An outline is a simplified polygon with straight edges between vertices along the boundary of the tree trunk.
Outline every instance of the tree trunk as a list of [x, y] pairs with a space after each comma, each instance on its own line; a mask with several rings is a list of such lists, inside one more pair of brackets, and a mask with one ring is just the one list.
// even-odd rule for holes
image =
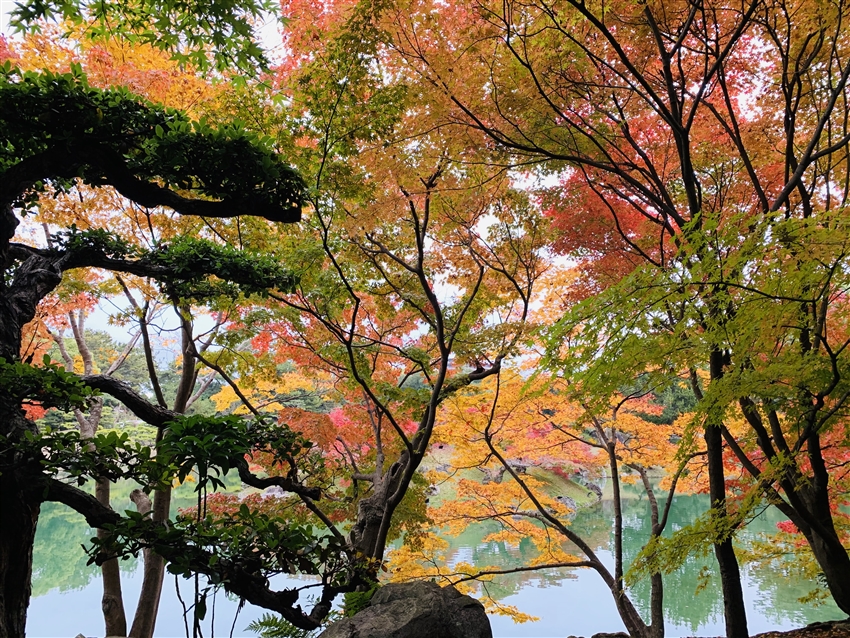
[[651, 628], [647, 626], [623, 589], [619, 589], [611, 583], [610, 587], [615, 600], [616, 607], [629, 635], [633, 638], [650, 638], [651, 634]]
[[41, 503], [19, 480], [20, 475], [14, 471], [4, 471], [0, 476], [0, 586], [0, 638], [21, 638], [25, 637], [27, 610], [31, 593], [32, 556], [37, 522]]
[[824, 574], [829, 591], [839, 608], [850, 616], [850, 557], [838, 538], [826, 538], [812, 531], [811, 535], [806, 536], [815, 557]]
[[[119, 562], [116, 558], [103, 562], [101, 569], [103, 585], [102, 608], [105, 624], [105, 636], [127, 636], [127, 622], [123, 602]], [[110, 507], [110, 489], [111, 485], [109, 480], [101, 478], [96, 482], [95, 495], [98, 501], [106, 507]], [[108, 537], [108, 532], [98, 528], [97, 533], [98, 539], [104, 539]]]
[[[739, 568], [732, 542], [731, 534], [724, 533], [724, 537], [713, 545], [719, 568], [723, 597], [727, 638], [748, 638], [747, 621]], [[711, 507], [716, 509], [720, 517], [726, 518], [726, 495], [722, 451], [722, 434], [719, 426], [708, 424], [704, 433], [707, 449], [710, 499], [711, 497]]]
[[850, 556], [837, 535], [828, 500], [828, 494], [824, 494], [822, 498], [815, 498], [812, 486], [786, 481], [781, 482], [783, 487], [795, 504], [781, 504], [777, 506], [798, 528], [805, 538], [824, 576], [831, 595], [840, 609], [850, 616]]
[[663, 578], [662, 574], [656, 572], [651, 575], [650, 614], [651, 618], [651, 622], [649, 634], [650, 638], [663, 638], [665, 634], [664, 614], [663, 603]]
[[[144, 551], [144, 572], [142, 586], [130, 634], [134, 638], [153, 638], [159, 603], [165, 571], [165, 560], [149, 549]], [[154, 493], [152, 517], [154, 521], [161, 522], [167, 521], [170, 513], [170, 506], [171, 488]]]

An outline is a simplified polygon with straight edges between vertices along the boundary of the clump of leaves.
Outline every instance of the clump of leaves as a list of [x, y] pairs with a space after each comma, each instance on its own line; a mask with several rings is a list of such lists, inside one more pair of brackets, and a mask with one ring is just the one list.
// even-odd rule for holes
[[84, 410], [98, 393], [75, 375], [66, 371], [62, 366], [52, 363], [49, 356], [45, 355], [41, 366], [36, 366], [23, 362], [8, 362], [0, 356], [0, 385], [6, 398], [19, 403], [37, 405], [46, 408], [57, 408], [64, 411], [70, 411], [76, 408]]
[[139, 249], [120, 237], [104, 229], [93, 229], [81, 230], [73, 223], [68, 230], [57, 233], [52, 236], [52, 241], [58, 249], [80, 254], [94, 254], [101, 255], [109, 259], [125, 259], [139, 257], [140, 253]]
[[247, 2], [215, 1], [193, 1], [185, 2], [144, 0], [140, 2], [92, 2], [88, 0], [25, 0], [16, 4], [10, 16], [10, 25], [18, 32], [40, 32], [44, 20], [67, 21], [71, 24], [85, 26], [85, 33], [90, 39], [115, 38], [137, 43], [144, 43], [170, 53], [174, 59], [182, 63], [189, 63], [203, 71], [214, 67], [221, 71], [235, 67], [244, 73], [251, 74], [268, 67], [268, 61], [254, 31], [257, 18], [280, 11], [280, 7], [270, 0], [252, 0]]
[[307, 630], [298, 628], [282, 618], [266, 613], [258, 619], [251, 622], [246, 628], [246, 630], [256, 633], [262, 638], [313, 638], [319, 634], [320, 629], [312, 630]]
[[194, 415], [174, 420], [167, 424], [167, 429], [158, 449], [158, 456], [167, 460], [175, 466], [178, 480], [182, 483], [190, 473], [197, 468], [199, 478], [197, 490], [205, 489], [208, 483], [213, 489], [225, 487], [223, 481], [217, 477], [227, 474], [252, 448], [247, 436], [248, 427], [245, 419], [235, 416], [210, 416]]
[[[0, 127], [4, 132], [4, 144], [0, 146], [0, 177], [13, 168], [19, 169], [29, 158], [49, 156], [52, 162], [34, 177], [33, 185], [25, 193], [15, 194], [17, 206], [31, 207], [48, 181], [59, 192], [72, 186], [77, 178], [93, 186], [114, 185], [123, 194], [146, 206], [165, 204], [191, 208], [198, 215], [214, 207], [216, 216], [259, 215], [272, 221], [289, 222], [298, 220], [305, 188], [299, 174], [276, 154], [269, 139], [246, 130], [238, 123], [214, 128], [204, 121], [192, 121], [180, 111], [157, 106], [123, 88], [98, 89], [90, 86], [79, 64], [72, 67], [71, 73], [24, 72], [7, 62], [0, 66]], [[163, 188], [189, 191], [190, 198], [173, 192], [163, 200]]]
[[0, 435], [0, 453], [12, 448], [18, 456], [33, 459], [41, 465], [47, 475], [55, 478], [70, 479], [81, 485], [92, 479], [103, 478], [114, 480], [131, 478], [141, 483], [148, 489], [170, 485], [171, 468], [161, 463], [159, 459], [152, 455], [150, 447], [130, 440], [128, 435], [114, 430], [97, 434], [91, 438], [83, 439], [77, 430], [55, 431], [48, 428], [40, 433], [29, 431], [25, 432], [22, 440], [11, 441]]
[[264, 296], [272, 289], [288, 292], [293, 289], [297, 281], [291, 272], [286, 269], [273, 256], [248, 253], [229, 246], [223, 246], [207, 240], [185, 237], [181, 237], [168, 244], [164, 244], [142, 257], [145, 263], [162, 267], [168, 271], [167, 287], [177, 296], [186, 299], [201, 299], [222, 296], [233, 297], [241, 293], [245, 295], [254, 294]]
[[368, 607], [373, 596], [380, 586], [378, 582], [374, 582], [368, 590], [364, 591], [357, 591], [347, 592], [344, 594], [343, 613], [344, 617], [351, 617], [362, 611]]

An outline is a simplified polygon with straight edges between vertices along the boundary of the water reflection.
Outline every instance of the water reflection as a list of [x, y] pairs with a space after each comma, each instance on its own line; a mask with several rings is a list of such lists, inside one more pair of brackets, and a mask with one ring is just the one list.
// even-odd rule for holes
[[[493, 618], [495, 636], [548, 636], [587, 635], [602, 631], [610, 632], [623, 630], [609, 591], [594, 571], [583, 570], [548, 570], [536, 573], [521, 573], [502, 576], [486, 586], [488, 593], [506, 604], [515, 605], [523, 612], [541, 617], [541, 622], [517, 626], [502, 618]], [[790, 580], [787, 571], [774, 567], [749, 566], [742, 571], [751, 634], [774, 629], [787, 629], [818, 621], [841, 619], [846, 617], [831, 600], [821, 606], [799, 603], [800, 599], [811, 592], [812, 582]], [[714, 636], [724, 634], [722, 604], [719, 579], [714, 576], [713, 554], [703, 557], [691, 556], [676, 572], [665, 576], [664, 612], [668, 636], [701, 635]], [[531, 546], [507, 547], [502, 543], [483, 543], [482, 539], [497, 527], [480, 524], [451, 541], [450, 562], [469, 561], [477, 565], [511, 569], [527, 563], [535, 555]], [[614, 517], [613, 501], [604, 498], [600, 503], [579, 512], [572, 524], [613, 571], [613, 543], [611, 522]], [[627, 566], [635, 559], [650, 534], [651, 525], [646, 497], [627, 487], [623, 504], [624, 534], [623, 542], [624, 560]], [[703, 495], [677, 496], [671, 508], [669, 530], [677, 530], [687, 525], [708, 509], [708, 497]], [[778, 511], [769, 508], [738, 535], [742, 545], [776, 531], [776, 523], [784, 519]], [[650, 586], [648, 580], [637, 583], [630, 591], [634, 604], [645, 618], [649, 618]]]
[[[93, 534], [82, 517], [61, 505], [45, 503], [39, 523], [34, 556], [33, 600], [27, 634], [35, 637], [101, 634], [99, 569], [86, 565], [86, 557], [81, 547]], [[622, 630], [609, 592], [594, 571], [586, 570], [554, 570], [506, 575], [487, 585], [488, 592], [497, 599], [540, 617], [542, 621], [519, 626], [501, 617], [493, 617], [494, 635], [504, 638], [518, 636], [539, 638]], [[746, 569], [744, 576], [751, 633], [845, 617], [832, 602], [816, 607], [797, 602], [812, 589], [808, 582], [793, 582], [784, 571]], [[699, 593], [695, 593], [705, 567], [713, 568], [713, 559], [690, 558], [681, 569], [665, 578], [665, 613], [668, 636], [691, 635], [718, 635], [723, 633], [719, 583], [711, 577]], [[527, 564], [534, 555], [530, 542], [514, 547], [499, 543], [482, 543], [482, 539], [496, 528], [481, 525], [452, 540], [451, 560], [509, 568]], [[612, 505], [609, 499], [578, 513], [572, 525], [610, 562]], [[650, 534], [647, 500], [634, 497], [624, 500], [624, 556], [627, 564], [633, 560]], [[179, 636], [183, 634], [182, 610], [176, 600], [173, 581], [169, 575], [164, 591], [157, 636]], [[679, 496], [671, 509], [671, 528], [680, 528], [693, 520], [707, 508], [706, 496]], [[131, 616], [141, 578], [138, 559], [123, 562], [127, 611]], [[768, 510], [741, 534], [742, 541], [773, 531], [781, 516]], [[237, 604], [219, 594], [216, 633], [228, 636]], [[641, 613], [649, 617], [649, 583], [641, 582], [632, 589], [633, 600]], [[249, 606], [240, 614], [234, 635], [245, 635], [244, 627], [262, 612]], [[113, 508], [126, 509], [130, 485], [114, 489]], [[176, 508], [192, 506], [195, 498], [190, 487], [175, 494]], [[274, 582], [277, 587], [287, 586], [287, 582]]]

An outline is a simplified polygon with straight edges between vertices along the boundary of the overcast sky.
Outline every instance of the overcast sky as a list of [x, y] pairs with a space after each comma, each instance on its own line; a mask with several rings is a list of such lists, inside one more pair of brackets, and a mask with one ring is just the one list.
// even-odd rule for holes
[[0, 32], [7, 33], [8, 19], [8, 15], [14, 6], [14, 0], [0, 0]]

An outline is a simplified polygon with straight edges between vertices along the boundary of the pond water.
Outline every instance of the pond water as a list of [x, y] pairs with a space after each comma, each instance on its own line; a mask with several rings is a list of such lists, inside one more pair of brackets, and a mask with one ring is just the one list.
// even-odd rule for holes
[[[99, 569], [87, 565], [81, 546], [93, 534], [81, 517], [62, 506], [48, 503], [44, 506], [38, 528], [34, 560], [33, 596], [28, 618], [27, 635], [34, 638], [102, 635]], [[540, 621], [518, 625], [503, 616], [490, 617], [496, 638], [524, 637], [547, 638], [623, 630], [610, 594], [594, 571], [585, 570], [554, 570], [533, 574], [511, 574], [486, 585], [491, 594], [504, 603], [518, 607], [521, 611], [539, 617]], [[845, 618], [832, 602], [816, 607], [797, 602], [812, 589], [810, 583], [793, 581], [783, 570], [771, 571], [748, 567], [743, 570], [750, 634], [775, 629], [785, 629], [819, 621]], [[665, 609], [667, 636], [715, 636], [724, 634], [718, 579], [710, 577], [697, 594], [701, 571], [703, 576], [713, 568], [713, 560], [690, 559], [681, 570], [665, 578]], [[519, 566], [531, 556], [531, 547], [512, 547], [480, 541], [489, 530], [482, 525], [453, 540], [453, 560], [470, 561], [480, 565]], [[260, 617], [264, 611], [247, 604], [237, 615], [238, 603], [221, 593], [216, 596], [214, 629], [207, 621], [206, 637], [245, 636], [254, 635], [244, 630], [251, 620]], [[582, 510], [572, 523], [604, 557], [610, 560], [610, 522], [613, 518], [612, 503], [604, 498], [598, 505]], [[176, 594], [174, 576], [167, 575], [155, 635], [176, 638], [186, 635], [181, 603]], [[624, 549], [627, 560], [635, 557], [649, 531], [646, 501], [630, 497], [624, 507], [625, 530]], [[671, 509], [672, 528], [684, 526], [705, 510], [706, 498], [699, 496], [679, 496]], [[124, 596], [129, 618], [141, 584], [140, 561], [130, 560], [122, 563]], [[740, 539], [745, 543], [775, 529], [779, 514], [768, 511], [750, 524]], [[639, 610], [648, 616], [648, 585], [640, 584], [631, 592]], [[279, 577], [273, 580], [275, 587], [309, 587], [310, 581]], [[183, 600], [192, 600], [192, 583], [180, 581]], [[177, 507], [189, 506], [192, 492], [188, 490], [183, 502], [178, 498]], [[208, 621], [214, 609], [209, 604]]]

